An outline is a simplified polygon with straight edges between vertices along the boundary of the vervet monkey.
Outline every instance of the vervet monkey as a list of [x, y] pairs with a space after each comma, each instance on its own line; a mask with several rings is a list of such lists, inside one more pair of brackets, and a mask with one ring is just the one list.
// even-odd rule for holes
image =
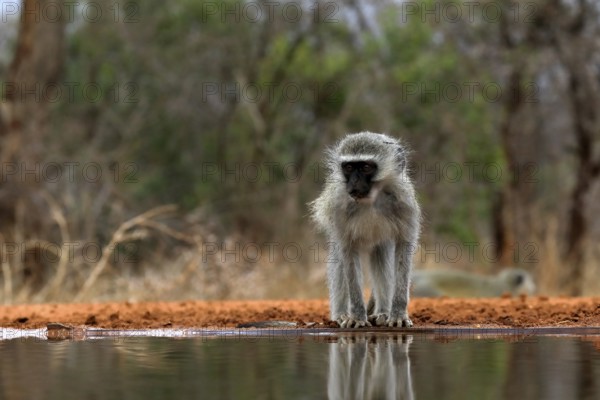
[[[324, 188], [321, 194], [311, 205], [313, 217], [319, 227], [326, 232], [330, 242], [329, 257], [327, 269], [330, 300], [331, 318], [342, 327], [361, 327], [375, 325], [399, 326], [412, 327], [412, 323], [407, 312], [413, 253], [416, 249], [420, 231], [420, 210], [412, 183], [407, 170], [407, 150], [397, 139], [383, 134], [364, 132], [348, 135], [325, 154], [328, 171]], [[369, 264], [373, 287], [367, 316], [362, 291], [361, 262]]]
[[514, 295], [535, 293], [536, 286], [531, 276], [527, 271], [517, 268], [506, 268], [494, 276], [484, 276], [462, 271], [443, 269], [419, 270], [414, 272], [412, 293], [413, 297], [436, 297], [440, 296], [457, 297], [493, 297], [500, 296], [506, 293]]

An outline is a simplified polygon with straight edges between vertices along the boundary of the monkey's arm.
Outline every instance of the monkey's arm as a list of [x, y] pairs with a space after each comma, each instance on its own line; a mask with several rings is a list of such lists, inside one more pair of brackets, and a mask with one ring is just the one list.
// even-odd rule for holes
[[413, 324], [409, 317], [407, 309], [409, 298], [409, 279], [412, 267], [412, 244], [404, 243], [397, 243], [395, 251], [395, 263], [394, 261], [395, 274], [393, 294], [390, 315], [387, 325], [391, 327], [397, 326], [412, 327]]
[[367, 316], [362, 291], [362, 276], [359, 258], [359, 255], [354, 252], [346, 255], [344, 258], [348, 261], [347, 265], [343, 265], [344, 270], [348, 286], [348, 293], [350, 304], [350, 314], [347, 320], [341, 322], [343, 323], [339, 325], [343, 328], [350, 327], [358, 327], [371, 326], [371, 323], [367, 320]]

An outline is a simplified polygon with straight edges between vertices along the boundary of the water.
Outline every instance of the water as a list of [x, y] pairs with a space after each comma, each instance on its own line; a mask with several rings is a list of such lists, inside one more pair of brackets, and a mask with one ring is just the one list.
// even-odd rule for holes
[[600, 399], [600, 336], [450, 336], [415, 333], [410, 335], [370, 333], [360, 334], [336, 334], [222, 338], [178, 338], [134, 337], [76, 341], [49, 341], [27, 338], [0, 341], [0, 399], [159, 399], [182, 398], [207, 399], [470, 399]]

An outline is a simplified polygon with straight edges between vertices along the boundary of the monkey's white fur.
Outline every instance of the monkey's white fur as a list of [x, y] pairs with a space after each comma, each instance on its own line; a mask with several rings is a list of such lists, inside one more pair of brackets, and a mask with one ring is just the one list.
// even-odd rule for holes
[[[331, 317], [343, 327], [354, 327], [369, 325], [362, 297], [362, 279], [360, 269], [361, 260], [369, 260], [371, 274], [373, 282], [373, 290], [369, 306], [369, 319], [378, 325], [412, 326], [407, 312], [408, 294], [412, 264], [412, 255], [418, 241], [420, 226], [420, 212], [413, 186], [407, 171], [406, 150], [400, 141], [387, 135], [368, 132], [363, 132], [347, 136], [326, 152], [328, 174], [323, 192], [311, 205], [313, 218], [321, 229], [326, 232], [330, 240], [330, 260], [328, 264], [328, 272], [330, 295]], [[372, 186], [368, 196], [362, 199], [354, 199], [346, 190], [346, 180], [340, 164], [348, 161], [362, 162], [369, 161], [377, 164], [377, 170], [372, 180]]]

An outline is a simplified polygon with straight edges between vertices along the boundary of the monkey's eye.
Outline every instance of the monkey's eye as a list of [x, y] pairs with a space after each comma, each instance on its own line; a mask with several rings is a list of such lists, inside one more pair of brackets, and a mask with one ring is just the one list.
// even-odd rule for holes
[[365, 173], [370, 173], [374, 171], [374, 167], [372, 165], [368, 164], [364, 164], [361, 169]]
[[352, 164], [351, 163], [347, 163], [342, 166], [343, 170], [345, 173], [349, 173], [353, 172], [354, 168]]

